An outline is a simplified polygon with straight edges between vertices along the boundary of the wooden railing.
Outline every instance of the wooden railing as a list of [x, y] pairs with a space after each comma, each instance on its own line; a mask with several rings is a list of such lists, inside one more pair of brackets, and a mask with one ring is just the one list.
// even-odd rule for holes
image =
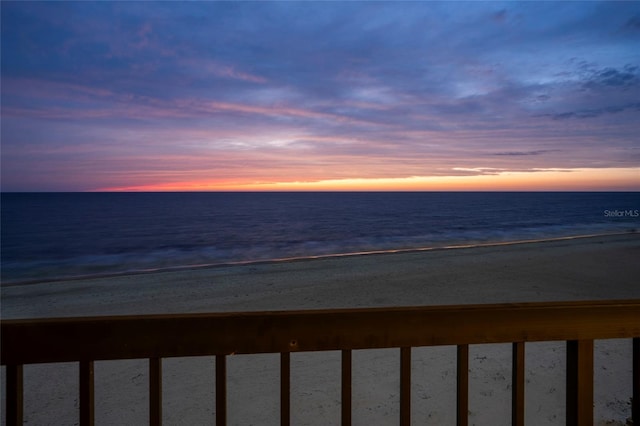
[[281, 425], [290, 424], [290, 352], [342, 350], [342, 425], [351, 425], [351, 395], [352, 349], [400, 348], [400, 425], [410, 425], [411, 347], [457, 344], [457, 425], [466, 425], [468, 420], [468, 352], [470, 344], [511, 342], [513, 346], [512, 421], [514, 425], [524, 425], [525, 359], [525, 342], [567, 340], [566, 417], [568, 425], [593, 425], [593, 355], [594, 339], [633, 338], [633, 384], [632, 417], [635, 424], [640, 424], [640, 300], [503, 304], [299, 311], [99, 317], [19, 320], [4, 320], [1, 325], [1, 363], [6, 366], [6, 425], [22, 424], [23, 364], [79, 361], [80, 425], [92, 425], [94, 414], [93, 362], [97, 360], [148, 358], [150, 377], [150, 425], [160, 425], [162, 417], [162, 358], [171, 357], [216, 355], [216, 425], [226, 424], [226, 357], [233, 354], [281, 353]]

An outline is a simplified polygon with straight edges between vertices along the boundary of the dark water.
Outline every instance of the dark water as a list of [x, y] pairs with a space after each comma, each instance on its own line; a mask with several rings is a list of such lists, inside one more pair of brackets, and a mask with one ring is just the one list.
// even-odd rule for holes
[[225, 263], [370, 251], [444, 246], [603, 233], [626, 232], [640, 228], [640, 193], [435, 193], [25, 193], [3, 193], [1, 200], [2, 226], [1, 255], [3, 284], [65, 277]]

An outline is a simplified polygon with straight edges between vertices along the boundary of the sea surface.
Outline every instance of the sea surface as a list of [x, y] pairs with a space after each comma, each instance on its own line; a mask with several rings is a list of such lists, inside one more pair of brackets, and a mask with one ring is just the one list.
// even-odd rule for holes
[[297, 193], [2, 193], [1, 198], [1, 277], [3, 284], [15, 284], [84, 276], [94, 276], [167, 269], [382, 251], [418, 249], [637, 231], [640, 227], [640, 193], [493, 192]]

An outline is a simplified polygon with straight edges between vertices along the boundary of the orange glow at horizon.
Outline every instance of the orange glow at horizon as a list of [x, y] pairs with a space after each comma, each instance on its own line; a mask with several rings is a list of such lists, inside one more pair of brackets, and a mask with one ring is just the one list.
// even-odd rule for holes
[[229, 191], [411, 191], [606, 191], [617, 190], [636, 191], [640, 190], [640, 167], [639, 168], [540, 170], [525, 172], [500, 172], [493, 174], [450, 176], [418, 176], [399, 178], [366, 178], [307, 181], [300, 179], [274, 182], [268, 181], [234, 180], [189, 181], [101, 188], [96, 191], [166, 192]]

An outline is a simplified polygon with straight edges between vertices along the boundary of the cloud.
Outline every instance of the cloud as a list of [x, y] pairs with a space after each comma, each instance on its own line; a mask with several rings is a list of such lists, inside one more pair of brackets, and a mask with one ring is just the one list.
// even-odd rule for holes
[[536, 150], [532, 151], [513, 151], [499, 152], [490, 154], [490, 155], [499, 156], [517, 156], [515, 157], [524, 156], [535, 156], [545, 154], [552, 152], [556, 152], [556, 150]]
[[586, 109], [575, 111], [551, 114], [543, 114], [542, 117], [550, 117], [555, 120], [578, 119], [596, 118], [608, 114], [615, 114], [629, 111], [631, 112], [640, 111], [640, 102], [623, 105], [609, 106], [596, 109]]
[[502, 9], [498, 11], [494, 13], [493, 12], [492, 19], [498, 23], [502, 23], [506, 21], [508, 13], [506, 9]]
[[624, 26], [625, 29], [629, 29], [637, 31], [640, 31], [640, 13], [629, 18], [626, 22]]
[[236, 79], [244, 81], [263, 84], [267, 81], [265, 78], [245, 72], [239, 71], [235, 67], [226, 65], [222, 65], [215, 62], [211, 62], [205, 66], [204, 65], [204, 70], [213, 74], [220, 77], [227, 78]]
[[540, 85], [536, 88], [532, 87], [531, 100], [528, 104], [528, 108], [532, 116], [552, 118], [556, 120], [600, 118], [606, 116], [616, 116], [616, 122], [620, 124], [625, 123], [630, 126], [639, 119], [633, 117], [638, 110], [640, 95], [640, 66], [629, 64], [618, 67], [602, 67], [588, 61], [571, 59], [568, 63], [570, 70], [557, 74], [557, 81], [551, 81]]
[[616, 69], [611, 67], [600, 70], [594, 71], [590, 78], [582, 86], [588, 89], [598, 89], [602, 87], [629, 88], [640, 86], [640, 67], [637, 65], [626, 64], [622, 69]]
[[[56, 166], [84, 181], [92, 180], [91, 169], [118, 180], [170, 179], [188, 180], [190, 167], [195, 178], [228, 175], [274, 181], [295, 174], [312, 176], [316, 180], [365, 177], [442, 176], [456, 168], [506, 171], [545, 168], [619, 166], [638, 160], [628, 150], [637, 144], [640, 85], [640, 65], [634, 19], [640, 15], [638, 4], [574, 3], [406, 3], [401, 6], [383, 2], [282, 2], [252, 3], [210, 2], [149, 4], [124, 2], [2, 3], [2, 115], [3, 163], [13, 162], [12, 173], [27, 174], [48, 161], [46, 151], [59, 156]], [[149, 169], [148, 158], [163, 171]], [[84, 155], [70, 156], [76, 146]]]

